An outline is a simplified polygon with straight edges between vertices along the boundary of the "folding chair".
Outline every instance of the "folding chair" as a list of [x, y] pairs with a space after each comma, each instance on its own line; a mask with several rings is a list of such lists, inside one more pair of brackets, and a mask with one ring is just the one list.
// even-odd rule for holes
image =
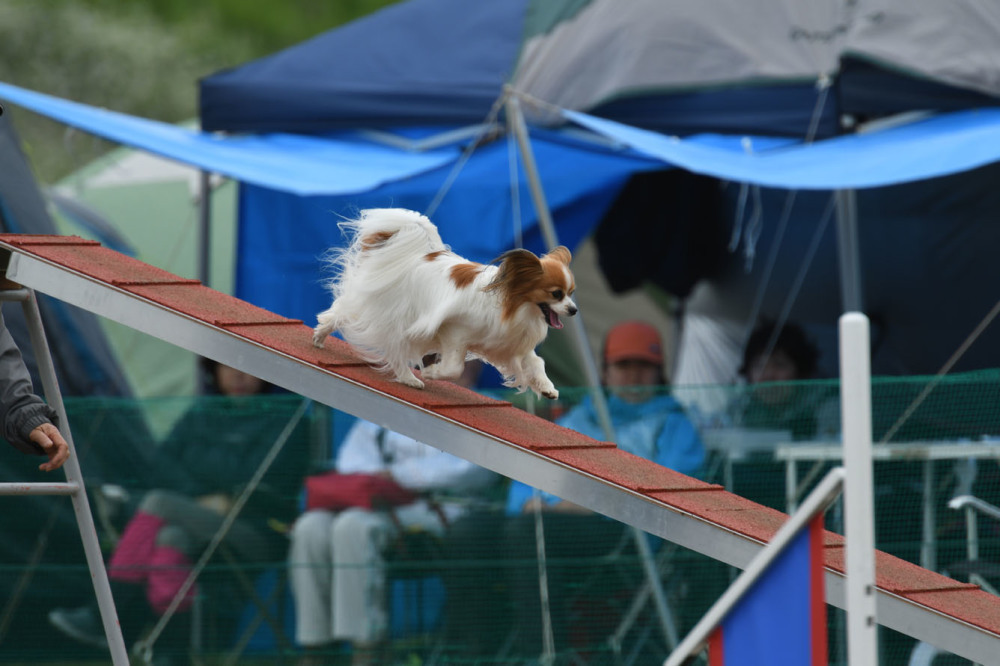
[[[226, 557], [223, 541], [248, 500], [259, 484], [306, 412], [310, 403], [309, 399], [304, 399], [273, 444], [251, 480], [247, 483], [225, 516], [218, 530], [198, 560], [192, 568], [187, 578], [157, 623], [147, 636], [140, 641], [137, 647], [140, 654], [151, 662], [154, 645], [182, 601], [216, 552], [220, 552]], [[248, 581], [244, 581], [250, 590], [255, 589]], [[258, 610], [266, 610], [267, 606], [262, 603]], [[237, 655], [229, 663], [235, 663]], [[239, 648], [241, 652], [245, 644]], [[280, 623], [273, 625], [279, 627]]]
[[[557, 652], [577, 652], [570, 657], [577, 663], [588, 664], [587, 652], [600, 644], [613, 654], [617, 663], [631, 663], [638, 658], [654, 631], [661, 633], [665, 644], [664, 655], [677, 643], [677, 628], [674, 614], [667, 600], [661, 577], [669, 557], [669, 549], [662, 550], [658, 559], [653, 553], [647, 535], [635, 528], [624, 526], [619, 543], [607, 554], [594, 558], [592, 564], [599, 569], [591, 578], [578, 582], [573, 593], [577, 598], [562, 606], [570, 609], [571, 617], [552, 619], [549, 601], [552, 594], [566, 594], [568, 590], [549, 590], [548, 571], [550, 566], [545, 547], [546, 538], [540, 513], [535, 513], [536, 538], [535, 544], [538, 566], [539, 588], [542, 599], [543, 653], [540, 659], [550, 664]], [[609, 631], [600, 641], [582, 645], [568, 636], [570, 646], [555, 646], [553, 624], [556, 620], [572, 627], [589, 624], [594, 632]], [[652, 621], [639, 626], [637, 620], [651, 601], [653, 614]], [[595, 615], [613, 613], [621, 618], [615, 624], [595, 621]], [[638, 561], [638, 570], [623, 571], [621, 564]], [[611, 584], [604, 578], [608, 572], [618, 578]], [[640, 633], [627, 642], [626, 638], [634, 628]], [[597, 594], [587, 594], [596, 585], [601, 586]], [[609, 593], [609, 588], [615, 588], [613, 593]]]

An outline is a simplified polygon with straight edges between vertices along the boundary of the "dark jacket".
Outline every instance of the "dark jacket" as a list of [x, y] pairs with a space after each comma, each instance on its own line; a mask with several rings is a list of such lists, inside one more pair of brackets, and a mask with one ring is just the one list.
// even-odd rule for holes
[[29, 439], [30, 431], [44, 423], [56, 423], [56, 414], [41, 398], [34, 394], [31, 379], [20, 352], [0, 316], [0, 420], [3, 437], [16, 448], [26, 453], [40, 455], [44, 454], [43, 450]]
[[[292, 395], [258, 395], [245, 397], [203, 396], [178, 421], [157, 452], [157, 487], [197, 496], [223, 493], [236, 496], [251, 479], [301, 404], [303, 398]], [[287, 440], [244, 510], [252, 513], [258, 510], [268, 513], [270, 518], [291, 519], [296, 514], [298, 497], [307, 467], [309, 449], [308, 411]]]

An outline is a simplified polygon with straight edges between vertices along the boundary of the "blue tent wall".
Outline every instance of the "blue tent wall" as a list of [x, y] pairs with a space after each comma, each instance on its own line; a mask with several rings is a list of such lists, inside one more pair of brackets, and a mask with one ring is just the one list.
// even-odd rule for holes
[[[366, 192], [348, 196], [304, 197], [257, 186], [241, 185], [236, 295], [259, 306], [313, 324], [317, 313], [329, 306], [329, 297], [323, 286], [320, 257], [327, 248], [343, 244], [338, 222], [362, 209], [376, 207], [401, 207], [426, 212], [451, 171], [439, 169]], [[508, 174], [510, 157], [507, 142], [496, 142], [478, 149], [466, 164], [432, 216], [445, 242], [456, 252], [474, 261], [488, 262], [516, 245], [513, 203]], [[561, 243], [573, 249], [596, 225], [632, 172], [663, 167], [654, 161], [632, 155], [596, 149], [582, 152], [574, 143], [542, 137], [532, 143]], [[523, 171], [519, 168], [519, 202], [523, 227], [523, 246], [539, 254], [546, 249], [537, 224], [535, 211]]]

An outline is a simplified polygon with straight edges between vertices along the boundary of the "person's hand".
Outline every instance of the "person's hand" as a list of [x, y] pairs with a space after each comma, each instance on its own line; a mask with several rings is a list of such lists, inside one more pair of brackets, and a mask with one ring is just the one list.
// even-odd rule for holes
[[68, 458], [70, 453], [69, 446], [57, 428], [49, 423], [44, 423], [31, 431], [29, 435], [30, 440], [41, 447], [45, 454], [49, 458], [48, 462], [41, 464], [38, 468], [43, 471], [52, 471], [61, 467]]

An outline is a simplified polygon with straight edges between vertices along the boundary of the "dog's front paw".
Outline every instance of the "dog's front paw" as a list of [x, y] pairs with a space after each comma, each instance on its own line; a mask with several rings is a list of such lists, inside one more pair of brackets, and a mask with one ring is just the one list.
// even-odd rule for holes
[[319, 348], [323, 348], [326, 337], [328, 337], [328, 334], [318, 330], [314, 330], [312, 337], [312, 343], [315, 347]]
[[555, 388], [549, 391], [543, 391], [542, 394], [545, 398], [552, 400], [558, 399], [559, 393]]

